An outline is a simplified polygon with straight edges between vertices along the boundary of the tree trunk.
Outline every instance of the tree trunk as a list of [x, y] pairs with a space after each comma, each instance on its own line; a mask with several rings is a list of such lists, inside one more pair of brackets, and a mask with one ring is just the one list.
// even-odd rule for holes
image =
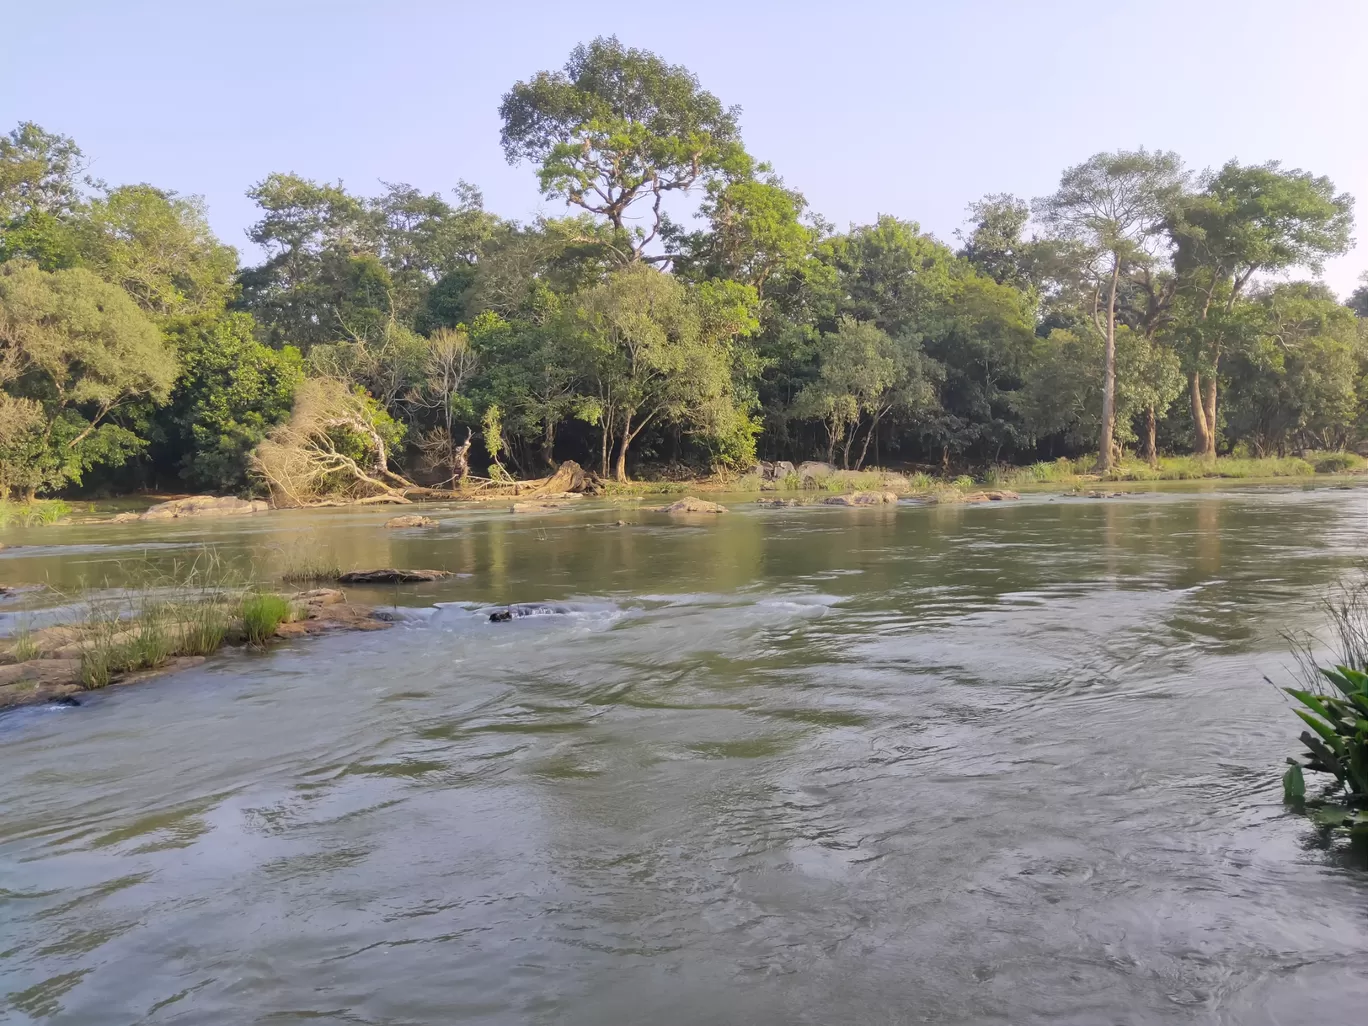
[[630, 412], [625, 415], [621, 437], [621, 441], [616, 463], [615, 478], [619, 483], [628, 483], [626, 468], [627, 453], [631, 440], [631, 426], [632, 416]]
[[1104, 383], [1102, 418], [1099, 443], [1098, 469], [1104, 472], [1110, 470], [1113, 464], [1113, 445], [1115, 421], [1115, 390], [1116, 368], [1115, 334], [1116, 314], [1116, 298], [1121, 262], [1118, 254], [1114, 260], [1108, 300], [1106, 332]]
[[1200, 373], [1194, 370], [1190, 377], [1190, 402], [1194, 428], [1193, 450], [1197, 455], [1206, 455], [1211, 448], [1212, 433], [1209, 429], [1202, 396]]
[[866, 435], [861, 449], [855, 465], [856, 471], [861, 470], [868, 452], [870, 441], [877, 429], [878, 421], [879, 420], [875, 419]]
[[1146, 410], [1145, 447], [1145, 458], [1151, 467], [1157, 466], [1158, 462], [1156, 443], [1156, 413], [1154, 405], [1150, 404]]
[[853, 444], [854, 438], [858, 430], [858, 421], [852, 426], [848, 426], [845, 436], [842, 453], [844, 470], [850, 470], [850, 452]]
[[835, 425], [834, 422], [827, 425], [828, 436], [827, 463], [834, 465], [835, 450], [837, 438]]
[[553, 456], [556, 422], [548, 416], [545, 422], [540, 451], [540, 460], [546, 467], [554, 469], [555, 464]]
[[1207, 426], [1207, 448], [1204, 455], [1215, 459], [1217, 447], [1217, 384], [1215, 372], [1207, 380], [1205, 407], [1204, 413]]
[[605, 414], [602, 424], [601, 460], [600, 476], [606, 479], [609, 473], [610, 448], [612, 436], [612, 428], [611, 417]]

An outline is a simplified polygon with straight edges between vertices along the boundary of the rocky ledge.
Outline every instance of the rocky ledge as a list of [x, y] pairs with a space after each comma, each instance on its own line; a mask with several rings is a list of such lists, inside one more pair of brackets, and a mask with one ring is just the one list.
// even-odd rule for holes
[[208, 517], [242, 515], [263, 512], [270, 508], [269, 503], [262, 500], [246, 500], [234, 497], [195, 496], [186, 498], [171, 500], [153, 506], [142, 513], [121, 513], [106, 522], [118, 523], [145, 520], [158, 520], [189, 517]]
[[674, 514], [718, 514], [728, 512], [726, 507], [716, 503], [692, 497], [686, 497], [668, 505], [649, 508], [654, 512], [662, 512]]
[[[49, 702], [80, 705], [79, 696], [89, 690], [80, 684], [82, 653], [91, 643], [76, 626], [60, 625], [36, 631], [25, 643], [31, 657], [20, 661], [15, 658], [17, 645], [11, 642], [8, 651], [0, 652], [0, 709]], [[343, 592], [335, 589], [316, 589], [291, 596], [298, 615], [277, 627], [275, 637], [283, 640], [338, 631], [366, 631], [390, 628], [392, 621], [371, 607], [348, 604]], [[107, 686], [123, 686], [170, 674], [205, 663], [207, 656], [171, 656], [159, 666], [114, 677]], [[241, 643], [230, 634], [224, 644]]]

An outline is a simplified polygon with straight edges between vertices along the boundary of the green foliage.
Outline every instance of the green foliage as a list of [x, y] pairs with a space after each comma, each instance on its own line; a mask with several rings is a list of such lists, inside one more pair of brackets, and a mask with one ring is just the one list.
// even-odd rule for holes
[[273, 637], [278, 627], [289, 620], [292, 612], [289, 600], [277, 594], [252, 592], [243, 598], [239, 611], [245, 637], [250, 644], [260, 647]]
[[177, 351], [183, 371], [164, 415], [174, 462], [179, 464], [180, 474], [192, 487], [223, 491], [239, 491], [247, 485], [248, 456], [273, 427], [289, 417], [294, 394], [303, 375], [301, 354], [295, 348], [271, 349], [256, 341], [252, 317], [239, 312], [216, 318], [182, 319], [168, 328], [167, 337]]
[[[536, 163], [542, 192], [607, 219], [620, 235], [631, 258], [639, 258], [658, 234], [662, 223], [660, 198], [723, 174], [747, 173], [752, 165], [739, 140], [737, 108], [726, 109], [685, 67], [669, 65], [652, 52], [625, 47], [613, 36], [576, 47], [562, 72], [541, 72], [529, 81], [516, 83], [501, 101], [502, 143], [510, 164], [525, 160]], [[649, 227], [628, 226], [629, 213], [638, 200], [650, 199]]]
[[142, 438], [106, 419], [119, 407], [136, 400], [165, 401], [177, 374], [177, 363], [157, 329], [123, 291], [81, 268], [46, 273], [30, 262], [13, 261], [0, 265], [0, 388], [4, 389], [0, 412], [0, 494], [15, 490], [31, 496], [38, 490], [55, 489], [69, 482], [79, 483], [85, 470], [102, 464], [116, 466], [143, 448]]
[[[260, 215], [249, 236], [266, 253], [259, 265], [236, 271], [236, 253], [213, 237], [202, 201], [145, 184], [108, 186], [90, 179], [76, 142], [24, 122], [0, 140], [0, 496], [138, 484], [237, 492], [258, 483], [280, 504], [374, 497], [385, 490], [459, 485], [482, 456], [493, 478], [541, 475], [567, 457], [625, 482], [629, 464], [645, 475], [745, 471], [757, 458], [840, 462], [854, 472], [881, 462], [981, 468], [990, 484], [1069, 482], [1101, 463], [1112, 480], [1310, 473], [1290, 452], [1313, 451], [1321, 468], [1350, 469], [1349, 451], [1368, 436], [1368, 301], [1357, 292], [1344, 307], [1320, 285], [1290, 280], [1347, 248], [1353, 203], [1326, 179], [1276, 165], [1228, 165], [1193, 180], [1170, 152], [1103, 152], [1064, 172], [1057, 192], [1032, 207], [1004, 193], [971, 204], [957, 252], [897, 215], [834, 231], [776, 171], [744, 151], [737, 117], [683, 68], [609, 37], [576, 48], [564, 68], [514, 84], [500, 106], [505, 156], [534, 164], [544, 195], [564, 199], [574, 215], [515, 223], [488, 215], [476, 188], [460, 182], [446, 195], [386, 181], [375, 196], [281, 172], [251, 187]], [[698, 218], [688, 231], [666, 214], [695, 193]]]
[[81, 262], [124, 290], [147, 312], [159, 316], [195, 314], [220, 311], [232, 292], [238, 257], [234, 249], [218, 242], [208, 225], [206, 208], [200, 197], [182, 197], [143, 184], [114, 188], [90, 202], [79, 227]]
[[25, 526], [48, 526], [58, 523], [70, 515], [72, 508], [68, 503], [60, 500], [34, 500], [26, 502], [14, 502], [7, 499], [0, 499], [0, 528], [18, 524]]
[[1335, 690], [1283, 689], [1303, 706], [1293, 711], [1310, 729], [1302, 732], [1299, 738], [1307, 750], [1302, 765], [1288, 759], [1292, 767], [1283, 778], [1285, 799], [1299, 804], [1306, 796], [1303, 772], [1307, 770], [1332, 775], [1335, 783], [1330, 793], [1340, 792], [1341, 800], [1335, 803], [1320, 801], [1313, 808], [1312, 817], [1322, 826], [1350, 828], [1353, 832], [1368, 835], [1368, 673], [1346, 666], [1338, 666], [1332, 669], [1321, 668], [1319, 673]]
[[1317, 474], [1331, 474], [1361, 471], [1365, 465], [1365, 460], [1356, 454], [1349, 452], [1332, 452], [1315, 456], [1311, 461]]
[[0, 261], [21, 258], [31, 259], [48, 271], [75, 265], [78, 247], [71, 216], [80, 208], [82, 176], [87, 164], [78, 146], [70, 138], [49, 133], [33, 122], [23, 122], [0, 140]]
[[607, 469], [608, 438], [615, 427], [619, 443], [615, 478], [625, 482], [628, 451], [633, 441], [653, 422], [676, 424], [693, 433], [735, 446], [749, 429], [748, 397], [737, 390], [734, 372], [744, 357], [736, 338], [754, 331], [754, 290], [736, 283], [707, 283], [693, 288], [640, 263], [612, 274], [605, 283], [585, 293], [577, 311], [584, 346], [584, 358], [600, 400], [589, 414], [603, 422], [605, 474]]

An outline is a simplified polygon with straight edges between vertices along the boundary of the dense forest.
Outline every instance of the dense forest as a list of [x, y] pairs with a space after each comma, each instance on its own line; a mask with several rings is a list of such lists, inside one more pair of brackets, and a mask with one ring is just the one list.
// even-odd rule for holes
[[262, 262], [249, 267], [210, 231], [202, 201], [152, 186], [94, 181], [76, 141], [24, 122], [0, 141], [0, 497], [153, 487], [275, 494], [291, 502], [414, 481], [447, 488], [474, 472], [496, 479], [537, 475], [567, 458], [620, 480], [646, 469], [701, 473], [772, 459], [818, 458], [846, 467], [924, 463], [947, 469], [1095, 454], [1099, 469], [1168, 452], [1263, 455], [1351, 446], [1368, 434], [1368, 283], [1343, 304], [1311, 276], [1352, 245], [1352, 199], [1323, 177], [1271, 163], [1189, 171], [1176, 153], [1143, 149], [1100, 154], [1064, 171], [1054, 194], [1029, 201], [1001, 193], [974, 202], [953, 244], [892, 213], [841, 231], [809, 208], [801, 192], [744, 147], [738, 116], [685, 69], [609, 38], [575, 48], [564, 68], [513, 84], [500, 105], [503, 150], [567, 213], [523, 224], [486, 212], [478, 188], [461, 182], [448, 196], [384, 182], [368, 196], [281, 172], [250, 187], [261, 216], [248, 233]]

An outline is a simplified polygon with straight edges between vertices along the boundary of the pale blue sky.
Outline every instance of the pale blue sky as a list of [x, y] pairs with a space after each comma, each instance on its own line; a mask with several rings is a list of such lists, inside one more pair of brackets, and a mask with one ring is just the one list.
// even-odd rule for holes
[[386, 2], [57, 0], [35, 5], [10, 0], [1, 18], [0, 127], [28, 119], [75, 138], [94, 161], [94, 173], [113, 183], [141, 181], [206, 197], [217, 233], [255, 260], [242, 232], [255, 216], [243, 191], [272, 170], [291, 170], [369, 193], [380, 178], [443, 191], [461, 177], [482, 187], [490, 210], [516, 219], [561, 209], [539, 199], [531, 169], [506, 165], [498, 144], [497, 103], [513, 81], [562, 64], [574, 43], [608, 33], [690, 67], [725, 103], [742, 105], [745, 142], [840, 227], [885, 213], [914, 219], [949, 242], [967, 203], [987, 192], [1009, 191], [1028, 198], [1051, 191], [1062, 168], [1102, 149], [1146, 147], [1178, 150], [1192, 167], [1274, 159], [1326, 175], [1359, 198], [1362, 246], [1331, 265], [1325, 279], [1343, 295], [1368, 266], [1368, 2], [1364, 0], [1167, 0], [1099, 2], [780, 3], [698, 0], [690, 4], [598, 5], [543, 3]]

